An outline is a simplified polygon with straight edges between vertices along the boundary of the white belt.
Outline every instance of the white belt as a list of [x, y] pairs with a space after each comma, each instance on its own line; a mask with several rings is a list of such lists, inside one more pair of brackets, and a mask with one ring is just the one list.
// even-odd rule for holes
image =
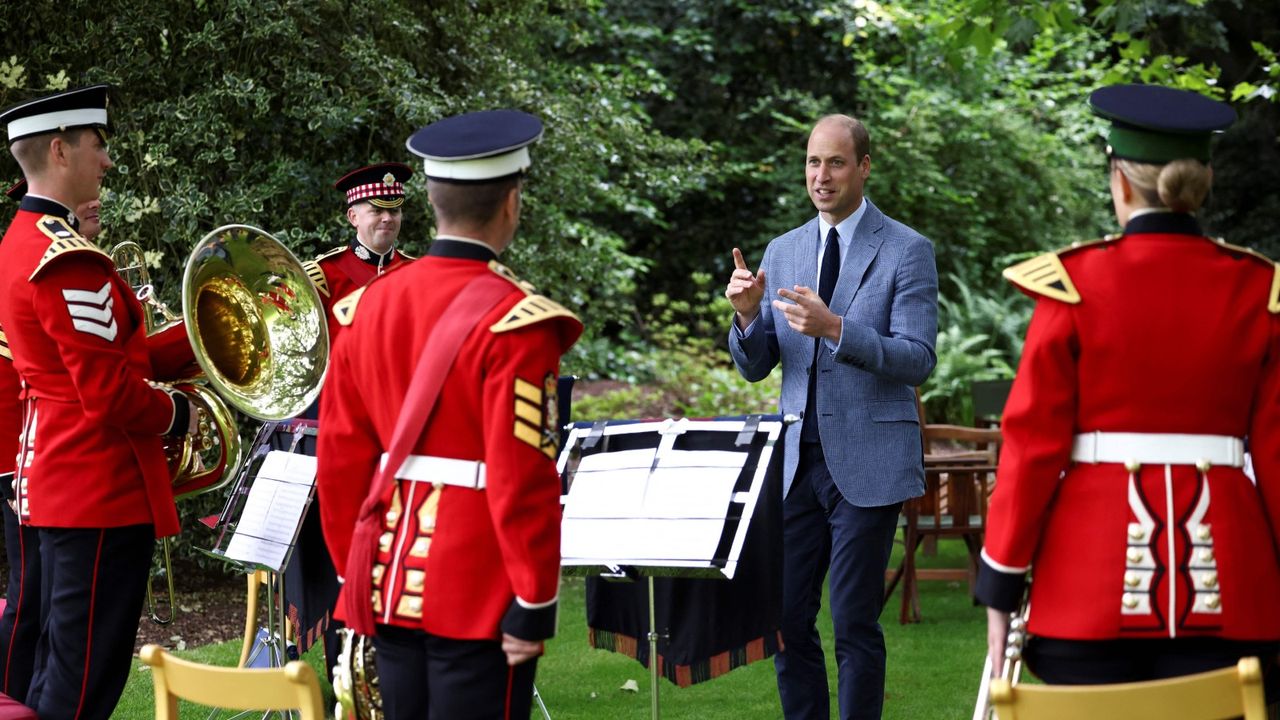
[[1244, 467], [1244, 443], [1239, 437], [1213, 435], [1155, 433], [1093, 432], [1075, 435], [1071, 456], [1074, 461], [1088, 463], [1122, 463], [1128, 465], [1196, 465], [1204, 469], [1210, 466]]
[[[438, 483], [478, 490], [485, 489], [485, 465], [482, 461], [466, 460], [423, 455], [408, 455], [395, 478], [419, 482]], [[388, 454], [384, 453], [381, 458], [380, 466], [385, 466]]]

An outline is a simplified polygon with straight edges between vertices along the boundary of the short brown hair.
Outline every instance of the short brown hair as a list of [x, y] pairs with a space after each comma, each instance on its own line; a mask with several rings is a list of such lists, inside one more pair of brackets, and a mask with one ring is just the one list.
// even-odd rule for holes
[[869, 133], [861, 121], [852, 116], [843, 114], [830, 114], [820, 118], [815, 125], [828, 121], [836, 122], [848, 131], [853, 142], [856, 162], [861, 162], [862, 158], [870, 155], [870, 140]]
[[11, 146], [11, 152], [21, 168], [24, 176], [28, 177], [42, 173], [46, 167], [49, 143], [55, 138], [60, 138], [69, 145], [75, 147], [79, 146], [83, 133], [97, 131], [87, 128], [76, 128], [69, 131], [48, 133], [22, 138], [14, 142]]
[[440, 219], [452, 224], [483, 225], [489, 222], [497, 213], [509, 192], [519, 186], [521, 176], [513, 175], [493, 182], [473, 183], [459, 183], [428, 179], [427, 187], [430, 201]]

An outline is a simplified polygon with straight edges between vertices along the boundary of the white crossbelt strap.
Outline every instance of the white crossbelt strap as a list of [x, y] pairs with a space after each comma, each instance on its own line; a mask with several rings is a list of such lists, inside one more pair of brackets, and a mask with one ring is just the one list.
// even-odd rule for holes
[[[466, 460], [423, 455], [408, 455], [395, 478], [417, 482], [438, 483], [478, 490], [485, 489], [485, 465], [482, 461]], [[381, 458], [380, 465], [385, 466], [388, 454], [384, 453]]]
[[1144, 465], [1202, 465], [1242, 467], [1244, 463], [1244, 442], [1239, 438], [1228, 436], [1188, 434], [1156, 433], [1093, 432], [1076, 435], [1073, 443], [1072, 460], [1085, 463], [1134, 463]]

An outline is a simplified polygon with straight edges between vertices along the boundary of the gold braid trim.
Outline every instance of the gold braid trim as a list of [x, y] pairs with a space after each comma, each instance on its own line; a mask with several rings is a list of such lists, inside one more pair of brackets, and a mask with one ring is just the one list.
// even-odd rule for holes
[[45, 266], [56, 258], [65, 256], [77, 252], [90, 252], [101, 256], [111, 261], [110, 256], [81, 235], [68, 224], [64, 218], [51, 215], [43, 215], [37, 223], [37, 227], [52, 241], [28, 279], [33, 281]]
[[1069, 253], [1084, 248], [1112, 242], [1121, 236], [1111, 235], [1101, 239], [1075, 243], [1068, 247], [1042, 254], [1007, 268], [1002, 273], [1007, 280], [1031, 293], [1071, 304], [1078, 304], [1082, 299], [1060, 258]]

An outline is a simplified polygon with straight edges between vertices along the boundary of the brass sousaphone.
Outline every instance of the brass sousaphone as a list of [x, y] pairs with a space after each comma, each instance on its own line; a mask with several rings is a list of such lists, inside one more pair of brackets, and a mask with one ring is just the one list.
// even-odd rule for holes
[[227, 225], [214, 230], [199, 242], [188, 259], [183, 282], [183, 316], [194, 353], [209, 383], [221, 398], [237, 410], [260, 421], [281, 420], [299, 415], [318, 397], [326, 369], [329, 349], [328, 331], [320, 296], [299, 261], [282, 243], [264, 231], [247, 225]]
[[342, 628], [337, 631], [341, 639], [341, 649], [333, 671], [333, 689], [344, 716], [362, 720], [383, 720], [381, 690], [376, 667], [376, 655], [371, 637], [362, 636], [347, 628]]
[[[173, 384], [189, 398], [199, 417], [198, 432], [166, 446], [176, 500], [221, 489], [234, 477], [240, 462], [239, 430], [228, 405], [259, 421], [280, 420], [298, 415], [318, 397], [327, 365], [329, 338], [321, 299], [298, 259], [279, 241], [263, 230], [244, 225], [227, 225], [210, 232], [196, 246], [187, 261], [183, 278], [182, 315], [187, 335], [203, 374]], [[155, 297], [146, 273], [144, 253], [136, 243], [121, 243], [110, 251], [122, 277], [134, 287], [140, 300], [151, 308], [147, 317], [149, 334], [177, 331], [176, 322], [157, 328], [151, 313], [160, 313], [166, 321], [178, 320]], [[164, 625], [172, 620], [175, 596], [167, 538], [162, 547], [171, 616], [165, 620], [156, 613], [153, 596], [148, 592], [148, 608], [153, 620]]]

